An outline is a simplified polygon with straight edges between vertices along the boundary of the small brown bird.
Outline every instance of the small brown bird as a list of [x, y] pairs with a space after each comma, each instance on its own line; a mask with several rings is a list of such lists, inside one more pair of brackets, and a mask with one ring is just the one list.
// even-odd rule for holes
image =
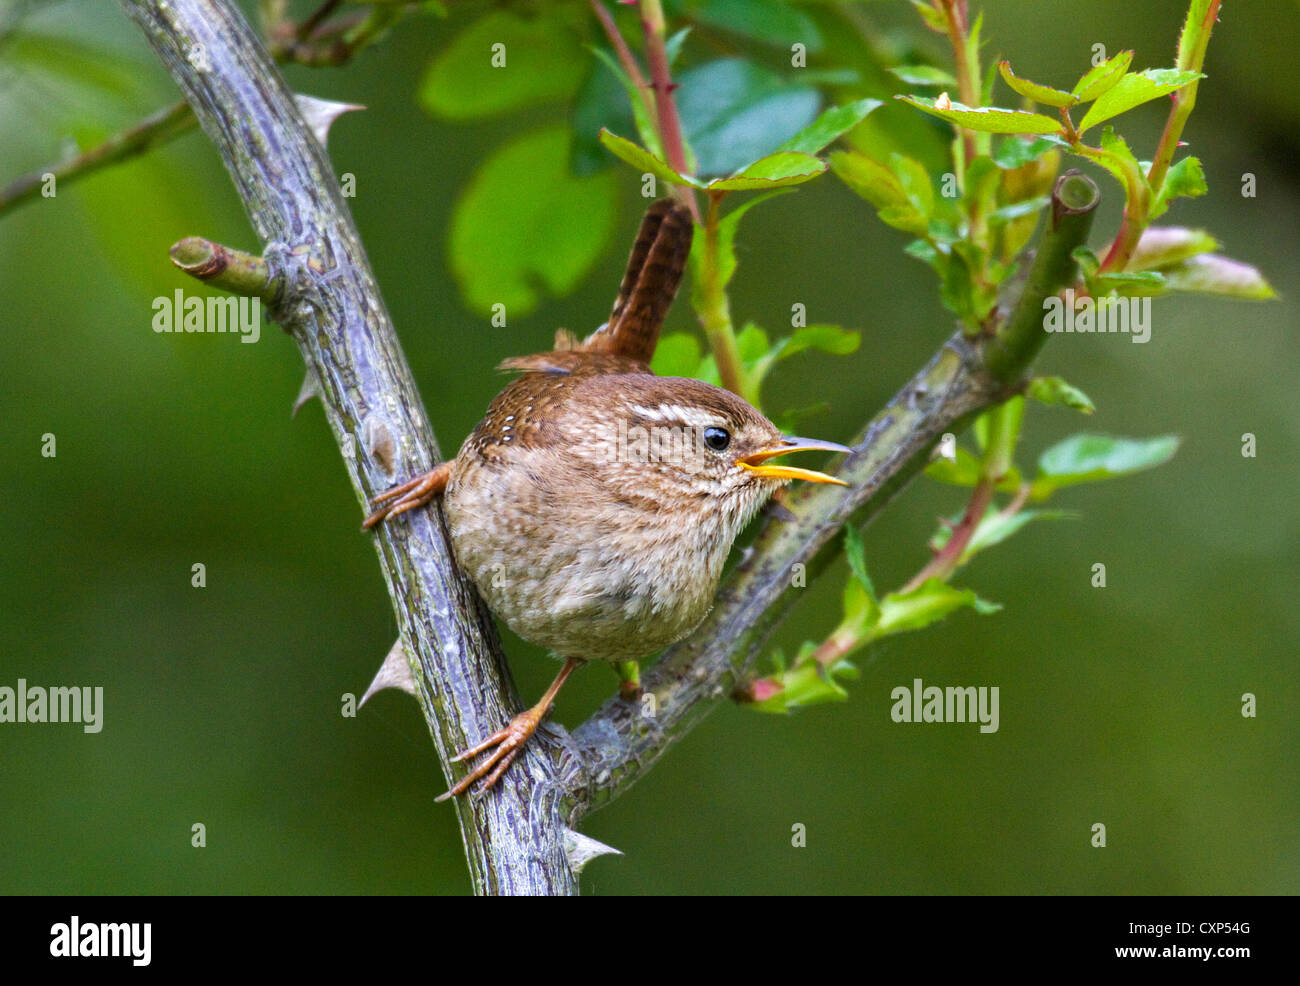
[[538, 726], [570, 672], [589, 659], [629, 663], [653, 654], [689, 634], [707, 614], [733, 540], [773, 492], [793, 479], [845, 484], [823, 473], [768, 462], [774, 457], [802, 450], [851, 451], [834, 443], [784, 436], [763, 414], [729, 391], [692, 379], [655, 376], [648, 370], [660, 329], [680, 281], [694, 232], [688, 210], [665, 199], [652, 204], [641, 226], [610, 320], [582, 343], [561, 329], [553, 352], [505, 360], [500, 368], [524, 372], [498, 395], [455, 459], [381, 495], [364, 528], [426, 503], [441, 492], [456, 559], [491, 608], [517, 635], [564, 657], [563, 669], [538, 703], [456, 760], [492, 753], [443, 797], [458, 796], [486, 775], [480, 794], [493, 786]]

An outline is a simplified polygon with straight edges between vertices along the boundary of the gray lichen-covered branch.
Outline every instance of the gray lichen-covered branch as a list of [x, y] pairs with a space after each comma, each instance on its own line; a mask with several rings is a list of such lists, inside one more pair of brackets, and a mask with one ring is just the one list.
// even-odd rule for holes
[[[262, 244], [270, 278], [278, 286], [271, 313], [299, 345], [309, 373], [315, 375], [328, 420], [360, 501], [437, 462], [438, 447], [358, 236], [342, 200], [330, 161], [260, 41], [228, 0], [122, 0], [178, 84], [203, 129], [221, 155]], [[485, 724], [505, 722], [519, 705], [490, 618], [453, 565], [445, 528], [437, 511], [419, 511], [402, 525], [386, 525], [375, 540], [402, 637], [418, 660], [418, 694], [445, 770], [450, 754], [482, 736]], [[456, 805], [475, 889], [479, 892], [532, 894], [576, 892], [576, 881], [565, 854], [558, 793], [546, 780], [554, 773], [554, 760], [540, 743], [517, 762], [494, 797], [475, 802], [460, 798]]]

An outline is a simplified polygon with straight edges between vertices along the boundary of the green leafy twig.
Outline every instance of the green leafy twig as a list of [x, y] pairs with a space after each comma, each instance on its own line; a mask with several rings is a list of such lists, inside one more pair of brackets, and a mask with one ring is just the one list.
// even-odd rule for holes
[[[1178, 46], [1176, 69], [1197, 74], [1190, 83], [1171, 94], [1172, 105], [1159, 141], [1156, 152], [1146, 176], [1147, 185], [1158, 192], [1163, 189], [1184, 128], [1194, 107], [1204, 59], [1221, 0], [1192, 0]], [[1149, 210], [1135, 209], [1131, 212], [1127, 207], [1120, 229], [1102, 264], [1102, 270], [1124, 270], [1149, 222]]]
[[173, 138], [194, 128], [196, 121], [188, 104], [183, 100], [159, 111], [88, 150], [61, 163], [47, 165], [14, 180], [0, 192], [0, 214], [40, 195], [48, 174], [58, 182], [70, 184], [100, 168], [129, 159], [168, 142]]
[[[101, 168], [124, 161], [165, 144], [195, 128], [196, 121], [188, 103], [183, 100], [162, 109], [78, 155], [60, 163], [46, 165], [14, 180], [0, 191], [0, 214], [40, 195], [48, 174], [64, 184], [70, 184]], [[312, 66], [340, 66], [378, 38], [405, 10], [397, 5], [375, 6], [367, 13], [330, 26], [332, 30], [314, 41], [306, 40], [336, 8], [337, 2], [328, 0], [300, 25], [283, 20], [272, 21], [264, 32], [269, 52], [280, 63], [290, 61]], [[278, 18], [283, 16], [283, 5], [267, 5], [263, 12]]]

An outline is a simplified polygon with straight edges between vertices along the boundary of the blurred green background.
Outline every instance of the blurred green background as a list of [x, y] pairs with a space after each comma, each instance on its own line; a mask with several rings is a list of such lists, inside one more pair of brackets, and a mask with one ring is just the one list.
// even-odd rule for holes
[[[1205, 165], [1211, 195], [1177, 203], [1165, 221], [1205, 227], [1270, 278], [1283, 300], [1258, 305], [1187, 296], [1155, 302], [1153, 340], [1067, 335], [1051, 341], [1038, 365], [1086, 390], [1100, 409], [1091, 421], [1060, 408], [1029, 407], [1022, 463], [1074, 430], [1184, 437], [1176, 459], [1155, 471], [1058, 495], [1082, 520], [1032, 526], [957, 577], [1006, 609], [991, 618], [960, 612], [932, 630], [893, 639], [866, 656], [848, 702], [778, 719], [725, 703], [625, 797], [589, 819], [584, 831], [627, 854], [594, 862], [581, 878], [585, 893], [1015, 893], [1174, 894], [1295, 893], [1300, 875], [1297, 685], [1297, 402], [1300, 193], [1300, 8], [1279, 0], [1226, 0], [1186, 139]], [[432, 800], [445, 786], [414, 701], [387, 691], [351, 719], [340, 716], [340, 695], [364, 690], [397, 631], [373, 552], [318, 404], [289, 419], [303, 369], [295, 347], [271, 325], [256, 346], [224, 336], [159, 336], [150, 329], [152, 298], [193, 286], [167, 263], [167, 246], [190, 233], [250, 249], [256, 242], [215, 152], [199, 133], [0, 217], [0, 490], [4, 504], [0, 684], [103, 685], [104, 731], [88, 736], [75, 725], [0, 725], [0, 893], [465, 893], [469, 887], [452, 812]], [[509, 136], [568, 116], [559, 103], [467, 126], [432, 119], [414, 97], [428, 61], [481, 7], [413, 18], [345, 69], [286, 71], [296, 89], [369, 107], [335, 125], [329, 149], [337, 170], [358, 176], [352, 209], [445, 452], [453, 452], [502, 382], [492, 368], [505, 356], [546, 349], [557, 325], [585, 332], [605, 318], [641, 208], [635, 174], [620, 166], [621, 211], [602, 260], [574, 292], [496, 328], [463, 304], [447, 261], [450, 211], [479, 161]], [[953, 329], [929, 270], [900, 253], [905, 238], [829, 175], [747, 217], [731, 304], [737, 317], [779, 327], [798, 300], [811, 318], [861, 329], [864, 345], [850, 358], [807, 353], [783, 365], [766, 392], [771, 409], [830, 401], [808, 431], [847, 440]], [[94, 123], [101, 137], [176, 98], [176, 90], [116, 4], [71, 1], [40, 6], [32, 21], [126, 67], [97, 88], [26, 70], [0, 50], [0, 183], [58, 157], [64, 137]], [[987, 55], [1006, 54], [1021, 75], [1066, 87], [1086, 67], [1092, 43], [1136, 49], [1135, 68], [1170, 64], [1184, 5], [1177, 2], [985, 2]], [[935, 518], [960, 506], [961, 492], [921, 479], [865, 533], [875, 583], [896, 587], [920, 566]], [[889, 691], [912, 681], [1001, 687], [1001, 729], [892, 723]], [[807, 594], [776, 640], [789, 653], [837, 620], [843, 562]], [[942, 57], [905, 2], [862, 5], [879, 36]], [[566, 687], [555, 716], [573, 726], [613, 690], [614, 676], [592, 667]], [[506, 635], [521, 693], [537, 695], [556, 669], [547, 657]], [[1158, 102], [1125, 117], [1123, 130], [1140, 158], [1150, 156], [1164, 113]], [[1119, 187], [1099, 175], [1107, 203], [1092, 236], [1098, 246], [1115, 230]], [[669, 329], [691, 330], [689, 306], [678, 304]], [[1258, 695], [1258, 719], [1239, 714], [1244, 691]], [[1093, 563], [1106, 563], [1108, 588], [1090, 587]], [[1094, 822], [1107, 824], [1108, 847], [1089, 846]], [[190, 587], [193, 563], [207, 565], [207, 588]], [[207, 825], [207, 848], [190, 847], [193, 823]], [[40, 456], [42, 434], [57, 435], [57, 458]], [[1258, 458], [1240, 455], [1244, 432], [1257, 435]], [[1245, 172], [1257, 176], [1257, 198], [1238, 193]], [[807, 826], [807, 848], [791, 847], [793, 824]], [[584, 215], [558, 211], [555, 225], [584, 224]]]

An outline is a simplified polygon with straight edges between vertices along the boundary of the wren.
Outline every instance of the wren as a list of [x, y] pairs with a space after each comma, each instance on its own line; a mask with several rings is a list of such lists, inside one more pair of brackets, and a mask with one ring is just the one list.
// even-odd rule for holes
[[692, 379], [654, 376], [649, 367], [662, 323], [679, 286], [694, 231], [688, 210], [663, 199], [650, 207], [640, 229], [609, 321], [581, 343], [561, 329], [552, 352], [505, 360], [500, 368], [523, 372], [498, 395], [454, 459], [379, 496], [365, 529], [441, 495], [455, 558], [495, 615], [521, 637], [564, 658], [562, 670], [538, 703], [455, 760], [492, 753], [441, 797], [460, 795], [486, 775], [480, 794], [493, 786], [540, 724], [569, 673], [585, 661], [633, 662], [658, 652], [693, 631], [708, 613], [727, 557], [737, 535], [773, 493], [793, 479], [845, 485], [827, 474], [768, 461], [796, 450], [852, 451], [834, 443], [784, 436], [765, 416], [732, 392]]

